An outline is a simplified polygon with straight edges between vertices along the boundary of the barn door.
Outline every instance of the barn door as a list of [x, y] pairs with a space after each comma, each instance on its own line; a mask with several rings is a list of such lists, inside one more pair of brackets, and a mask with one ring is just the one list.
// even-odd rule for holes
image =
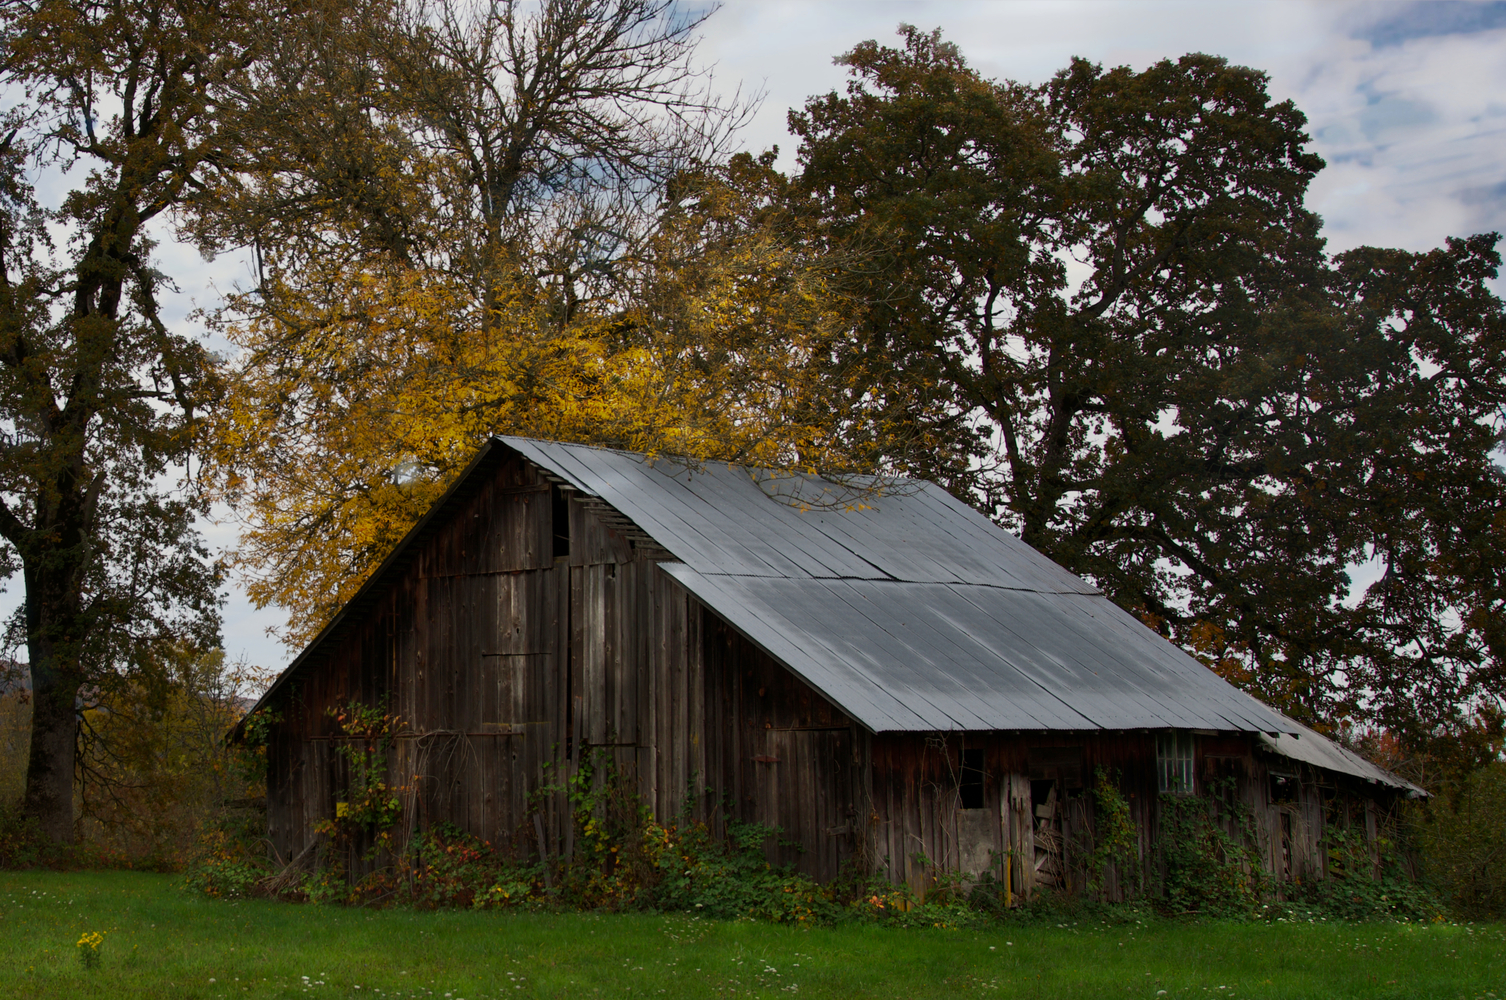
[[[1059, 782], [1054, 780], [1032, 782], [1036, 787], [1034, 814], [1034, 868], [1036, 885], [1043, 888], [1062, 888], [1065, 882], [1061, 812], [1062, 801], [1058, 791]], [[1046, 786], [1042, 796], [1040, 789], [1042, 785]]]
[[1034, 884], [1034, 825], [1031, 783], [1028, 774], [1009, 774], [1003, 779], [1000, 799], [1001, 817], [1007, 861], [1004, 873], [1007, 905], [1026, 902], [1032, 897]]
[[[852, 741], [850, 728], [834, 729], [789, 729], [764, 731], [764, 752], [753, 756], [756, 803], [755, 822], [781, 828], [784, 844], [772, 843], [767, 847], [770, 863], [796, 864], [802, 872], [822, 880], [834, 877], [843, 861], [852, 856], [855, 831], [852, 803]], [[804, 852], [785, 845], [790, 842], [803, 846]]]

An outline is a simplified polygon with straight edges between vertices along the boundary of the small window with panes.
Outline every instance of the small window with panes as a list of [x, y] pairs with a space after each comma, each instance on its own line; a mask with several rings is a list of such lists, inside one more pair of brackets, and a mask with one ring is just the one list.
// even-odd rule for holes
[[1157, 735], [1157, 757], [1159, 788], [1162, 793], [1189, 794], [1194, 793], [1194, 735], [1187, 731], [1171, 731]]

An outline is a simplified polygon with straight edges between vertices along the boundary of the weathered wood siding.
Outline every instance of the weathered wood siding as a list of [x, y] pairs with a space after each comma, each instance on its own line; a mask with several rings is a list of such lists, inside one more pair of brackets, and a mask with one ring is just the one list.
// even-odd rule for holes
[[[1043, 831], [1038, 811], [1054, 783], [1059, 805], [1051, 818], [1062, 863], [1057, 887], [1080, 892], [1091, 875], [1101, 875], [1106, 898], [1117, 899], [1154, 889], [1162, 874], [1156, 846], [1162, 831], [1162, 796], [1159, 788], [1154, 733], [1019, 733], [884, 734], [873, 738], [868, 853], [885, 876], [924, 893], [940, 870], [976, 873], [991, 867], [1019, 898], [1029, 898], [1048, 880], [1037, 873]], [[1275, 885], [1329, 876], [1335, 863], [1362, 864], [1378, 872], [1378, 836], [1391, 822], [1392, 798], [1309, 766], [1258, 750], [1249, 734], [1198, 736], [1194, 756], [1195, 793], [1216, 801], [1216, 819], [1230, 835], [1253, 844]], [[1097, 767], [1108, 769], [1128, 804], [1136, 833], [1136, 865], [1097, 873], [1088, 871], [1088, 856], [1096, 843], [1094, 777]], [[983, 751], [983, 808], [961, 809], [963, 751]], [[1335, 852], [1341, 837], [1348, 850]]]
[[780, 827], [789, 846], [770, 841], [767, 851], [771, 863], [792, 864], [817, 879], [831, 879], [854, 854], [868, 813], [862, 810], [868, 739], [863, 731], [831, 703], [709, 611], [704, 611], [704, 662], [706, 710], [706, 812], [724, 831], [726, 819]]
[[334, 815], [335, 801], [348, 782], [344, 763], [332, 746], [341, 736], [329, 711], [353, 701], [384, 706], [403, 720], [390, 765], [390, 781], [401, 789], [406, 830], [446, 820], [499, 846], [556, 856], [573, 846], [563, 795], [546, 796], [538, 809], [545, 838], [541, 846], [531, 819], [539, 789], [562, 783], [584, 754], [604, 747], [639, 785], [660, 815], [672, 815], [685, 799], [691, 773], [703, 773], [700, 616], [686, 593], [617, 529], [568, 491], [569, 555], [554, 556], [554, 486], [525, 461], [509, 460], [422, 544], [407, 566], [336, 643], [325, 661], [306, 670], [280, 705], [269, 749], [269, 835], [280, 857], [295, 857], [311, 840], [315, 824]]
[[[1091, 838], [1094, 805], [1091, 790], [1096, 766], [1116, 770], [1140, 837], [1140, 854], [1146, 856], [1158, 816], [1154, 737], [1148, 735], [1087, 733], [961, 733], [921, 735], [886, 734], [873, 738], [873, 809], [870, 815], [871, 851], [879, 870], [892, 880], [925, 892], [938, 870], [978, 872], [1002, 860], [1000, 872], [1016, 895], [1027, 899], [1035, 892], [1038, 828], [1037, 806], [1043, 806], [1054, 782], [1056, 808], [1047, 821], [1058, 840], [1067, 889], [1080, 865], [1076, 855]], [[963, 752], [982, 751], [983, 793], [982, 808], [962, 809]], [[1118, 880], [1111, 872], [1115, 893]]]

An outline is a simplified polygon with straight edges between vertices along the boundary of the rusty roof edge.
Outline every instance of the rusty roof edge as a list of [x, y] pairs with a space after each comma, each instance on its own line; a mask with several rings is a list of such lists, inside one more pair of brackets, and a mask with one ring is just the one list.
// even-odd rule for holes
[[[330, 621], [290, 663], [229, 733], [227, 739], [240, 740], [246, 720], [269, 703], [272, 698], [304, 668], [318, 656], [322, 646], [348, 624], [352, 609], [386, 585], [388, 574], [405, 561], [411, 548], [427, 537], [432, 526], [465, 492], [467, 486], [489, 459], [499, 460], [509, 454], [521, 454], [506, 442], [494, 437], [483, 444], [477, 453], [446, 490], [415, 523], [351, 598], [346, 601]], [[507, 450], [494, 456], [499, 448]]]

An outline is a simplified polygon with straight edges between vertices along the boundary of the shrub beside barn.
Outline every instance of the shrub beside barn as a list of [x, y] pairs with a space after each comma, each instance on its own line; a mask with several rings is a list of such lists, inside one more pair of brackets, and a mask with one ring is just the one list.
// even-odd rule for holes
[[[268, 836], [280, 858], [308, 857], [367, 776], [348, 721], [351, 704], [390, 717], [378, 750], [398, 803], [396, 837], [443, 820], [524, 857], [570, 857], [575, 833], [562, 785], [588, 760], [610, 760], [662, 822], [688, 812], [718, 830], [734, 819], [782, 828], [768, 855], [825, 881], [851, 863], [922, 890], [937, 871], [993, 872], [1013, 899], [1089, 883], [1113, 899], [1155, 882], [1159, 843], [1182, 796], [1203, 796], [1213, 822], [1276, 882], [1325, 877], [1335, 865], [1375, 864], [1400, 800], [1422, 791], [1291, 720], [1226, 682], [1072, 575], [930, 483], [900, 483], [872, 493], [847, 484], [717, 464], [699, 468], [623, 452], [515, 438], [494, 438], [333, 621], [291, 664], [257, 706], [268, 749]], [[344, 846], [351, 872], [374, 863], [360, 839]], [[1104, 830], [1105, 790], [1117, 809], [1114, 831]]]

